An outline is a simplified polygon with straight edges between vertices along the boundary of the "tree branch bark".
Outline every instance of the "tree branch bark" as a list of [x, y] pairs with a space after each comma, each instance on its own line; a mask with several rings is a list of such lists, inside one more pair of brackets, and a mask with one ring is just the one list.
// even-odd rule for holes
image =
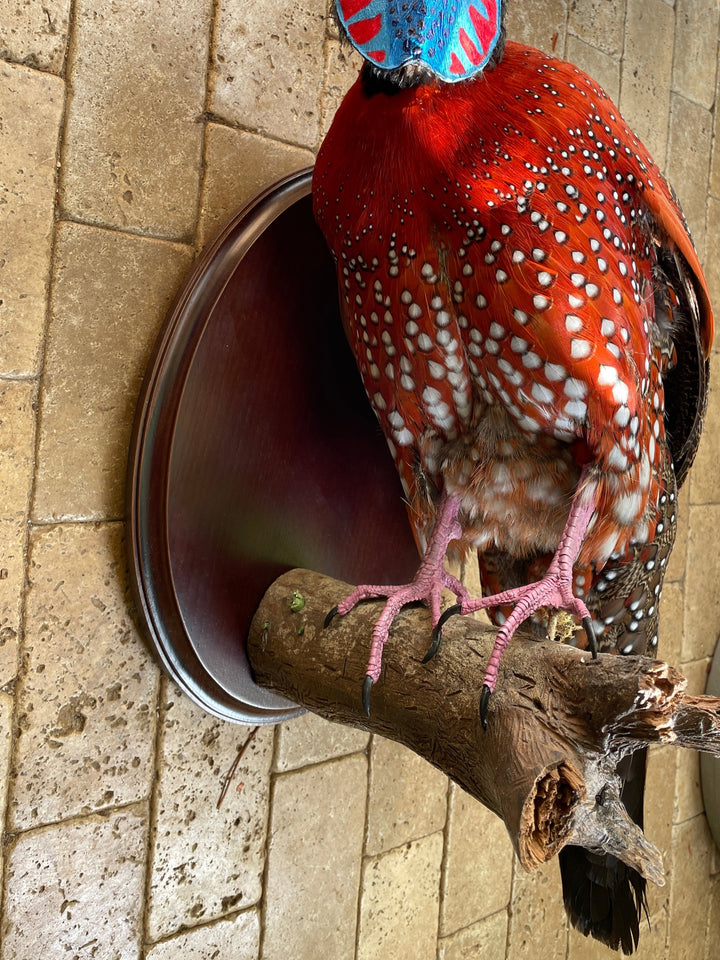
[[597, 659], [563, 644], [517, 635], [503, 656], [497, 688], [491, 700], [487, 732], [480, 726], [478, 708], [483, 675], [495, 638], [495, 629], [471, 618], [454, 617], [446, 624], [441, 649], [429, 664], [421, 663], [430, 641], [429, 613], [423, 608], [406, 609], [397, 617], [384, 653], [382, 676], [372, 690], [370, 718], [362, 711], [361, 694], [372, 628], [380, 607], [375, 603], [364, 604], [324, 629], [325, 614], [348, 593], [351, 587], [313, 572], [295, 569], [280, 577], [267, 592], [251, 625], [247, 652], [258, 684], [277, 692], [325, 718], [375, 732], [404, 744], [440, 769], [504, 820], [521, 863], [530, 869], [548, 860], [567, 842], [612, 853], [658, 884], [664, 883], [660, 855], [626, 813], [620, 801], [615, 767], [621, 756], [649, 743], [664, 742], [720, 754], [720, 699], [685, 695], [686, 680], [671, 666], [649, 658], [600, 655]]

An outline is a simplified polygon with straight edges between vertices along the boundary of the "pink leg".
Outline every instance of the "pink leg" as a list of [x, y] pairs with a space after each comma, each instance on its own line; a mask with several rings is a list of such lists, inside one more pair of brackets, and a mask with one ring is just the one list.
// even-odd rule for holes
[[387, 597], [387, 602], [374, 627], [365, 683], [363, 690], [363, 704], [369, 713], [369, 694], [373, 683], [377, 681], [381, 670], [382, 653], [392, 622], [404, 605], [421, 600], [429, 605], [433, 626], [439, 621], [442, 590], [447, 587], [464, 603], [470, 599], [467, 591], [459, 581], [444, 569], [444, 560], [450, 540], [461, 538], [463, 532], [458, 519], [460, 502], [459, 497], [442, 495], [429, 544], [415, 577], [411, 583], [403, 585], [360, 585], [329, 613], [325, 622], [326, 627], [336, 614], [345, 615], [358, 603], [364, 600]]
[[504, 651], [519, 625], [536, 610], [545, 606], [566, 610], [582, 621], [592, 645], [594, 638], [590, 614], [584, 602], [572, 594], [573, 566], [579, 554], [583, 540], [595, 508], [595, 485], [582, 483], [585, 478], [583, 474], [571, 506], [570, 514], [555, 554], [542, 580], [480, 599], [469, 599], [461, 601], [459, 613], [467, 614], [487, 607], [515, 603], [515, 608], [498, 632], [485, 675], [481, 699], [481, 721], [486, 725], [488, 700], [496, 685], [500, 661]]

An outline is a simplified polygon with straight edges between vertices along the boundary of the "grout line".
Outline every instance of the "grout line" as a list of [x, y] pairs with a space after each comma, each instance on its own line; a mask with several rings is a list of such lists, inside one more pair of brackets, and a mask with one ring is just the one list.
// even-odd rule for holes
[[255, 905], [258, 912], [258, 958], [263, 958], [266, 931], [267, 911], [267, 892], [269, 869], [271, 826], [275, 792], [278, 775], [276, 768], [280, 747], [281, 724], [276, 724], [273, 735], [273, 749], [268, 771], [269, 783], [268, 795], [266, 807], [265, 834], [263, 849], [263, 864], [260, 899]]
[[365, 870], [370, 858], [366, 851], [369, 833], [369, 810], [372, 787], [372, 769], [374, 761], [375, 741], [375, 734], [370, 734], [364, 752], [366, 759], [366, 786], [362, 852], [360, 858], [360, 865], [356, 905], [355, 934], [355, 945], [354, 958], [358, 960], [360, 947], [360, 935], [363, 893], [365, 882]]
[[[445, 809], [445, 822], [442, 829], [443, 837], [443, 849], [442, 853], [439, 880], [438, 903], [437, 944], [437, 958], [440, 960], [440, 942], [442, 938], [442, 918], [447, 886], [447, 873], [449, 853], [450, 815], [451, 799], [453, 787], [453, 783], [448, 776], [447, 783]], [[465, 583], [464, 577], [461, 582]]]
[[116, 814], [136, 810], [145, 814], [145, 810], [148, 800], [148, 795], [111, 806], [99, 807], [93, 810], [76, 813], [57, 819], [31, 825], [27, 827], [13, 830], [6, 833], [4, 843], [6, 848], [12, 848], [20, 838], [30, 837], [45, 831], [50, 831], [68, 825], [79, 824], [91, 822], [104, 822]]
[[[23, 657], [27, 619], [27, 609], [30, 577], [29, 572], [32, 526], [30, 520], [32, 514], [38, 470], [41, 425], [42, 388], [51, 315], [52, 296], [54, 285], [54, 264], [58, 239], [57, 208], [55, 206], [51, 239], [48, 252], [48, 269], [45, 287], [45, 313], [33, 394], [33, 406], [35, 413], [31, 476], [27, 497], [25, 518], [26, 526], [23, 547], [23, 572], [18, 625], [17, 648], [10, 720], [10, 742], [6, 775], [6, 793], [4, 809], [0, 813], [2, 818], [0, 833], [4, 848], [15, 834], [9, 833], [9, 824], [14, 778], [13, 774], [18, 764], [19, 736], [19, 707], [23, 683]], [[59, 120], [55, 150], [55, 174], [53, 188], [53, 199], [57, 201], [61, 172], [61, 159], [70, 92], [69, 84], [63, 74], [63, 104]], [[8, 856], [3, 856], [0, 866], [0, 918], [7, 916]], [[65, 57], [66, 62], [73, 35], [75, 0], [70, 0], [68, 15], [68, 27]]]
[[83, 226], [93, 229], [105, 231], [109, 233], [140, 238], [158, 242], [193, 248], [193, 241], [190, 237], [184, 238], [155, 232], [145, 228], [126, 226], [122, 227], [114, 224], [94, 220], [71, 213], [62, 208], [58, 214], [56, 222]]
[[150, 788], [148, 800], [144, 871], [143, 898], [139, 913], [141, 941], [139, 945], [143, 957], [149, 944], [149, 908], [156, 835], [160, 771], [163, 755], [168, 680], [163, 670], [158, 667], [159, 677], [156, 693], [156, 726], [153, 746], [152, 769]]

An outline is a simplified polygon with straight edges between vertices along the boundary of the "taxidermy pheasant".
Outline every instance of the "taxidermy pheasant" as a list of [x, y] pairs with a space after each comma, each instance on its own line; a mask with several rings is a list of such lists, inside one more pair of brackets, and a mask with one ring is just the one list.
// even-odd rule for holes
[[[676, 494], [696, 453], [704, 410], [713, 322], [706, 284], [680, 208], [668, 184], [604, 92], [583, 71], [530, 48], [505, 41], [500, 0], [337, 0], [337, 14], [347, 36], [365, 59], [360, 77], [344, 99], [318, 156], [313, 184], [315, 214], [336, 261], [345, 329], [368, 395], [397, 465], [423, 560], [411, 585], [358, 587], [332, 614], [347, 614], [358, 601], [371, 597], [388, 598], [374, 631], [363, 695], [366, 710], [392, 620], [405, 603], [426, 601], [439, 638], [441, 590], [454, 591], [462, 614], [486, 607], [500, 628], [481, 691], [481, 721], [486, 724], [502, 651], [525, 619], [544, 634], [555, 610], [567, 611], [577, 625], [573, 643], [626, 654], [655, 652], [662, 577], [676, 533]], [[567, 846], [560, 854], [566, 907], [575, 926], [615, 948], [634, 949], [645, 899], [644, 882], [636, 872], [606, 855]], [[445, 556], [466, 556], [478, 552], [484, 596], [476, 600], [444, 569]], [[638, 824], [642, 821], [644, 755], [624, 759], [623, 801]]]

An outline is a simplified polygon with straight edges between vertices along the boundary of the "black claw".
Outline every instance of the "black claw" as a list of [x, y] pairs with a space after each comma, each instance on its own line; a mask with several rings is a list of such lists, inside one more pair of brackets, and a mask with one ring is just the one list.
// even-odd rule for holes
[[597, 639], [591, 618], [588, 616], [583, 618], [582, 622], [590, 647], [593, 659], [597, 659], [598, 654]]
[[362, 690], [362, 703], [365, 714], [369, 717], [370, 715], [370, 695], [373, 684], [373, 680], [371, 676], [367, 675], [364, 680]]
[[443, 612], [433, 630], [431, 644], [422, 661], [423, 664], [429, 662], [437, 653], [441, 643], [443, 626], [451, 616], [461, 612], [462, 607], [460, 603], [456, 603]]
[[325, 618], [323, 625], [323, 628], [326, 629], [330, 624], [334, 618], [338, 613], [338, 605], [335, 605], [328, 613]]
[[487, 730], [488, 711], [491, 693], [491, 690], [487, 684], [483, 684], [480, 700], [479, 714], [483, 730]]
[[432, 633], [432, 641], [422, 661], [423, 664], [428, 663], [437, 653], [441, 643], [442, 631], [439, 625], [436, 625]]

